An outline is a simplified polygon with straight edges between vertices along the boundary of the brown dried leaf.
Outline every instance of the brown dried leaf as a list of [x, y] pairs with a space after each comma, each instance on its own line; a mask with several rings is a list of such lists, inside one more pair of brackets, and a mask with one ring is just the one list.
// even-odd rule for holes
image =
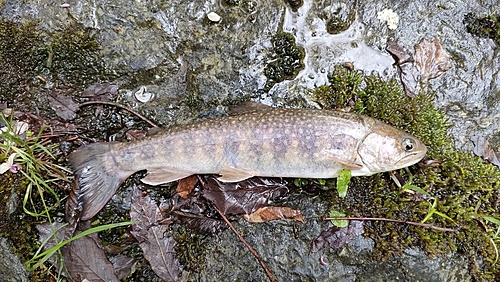
[[473, 136], [471, 139], [475, 145], [473, 151], [476, 155], [483, 157], [484, 159], [497, 166], [498, 167], [500, 167], [500, 154], [494, 150], [495, 149], [491, 146], [486, 138], [479, 136]]
[[225, 214], [250, 214], [254, 212], [258, 209], [269, 205], [272, 200], [285, 194], [289, 191], [284, 181], [278, 178], [265, 178], [255, 177], [240, 182], [232, 183], [224, 183], [219, 181], [213, 176], [206, 176], [203, 185], [203, 196], [214, 204]]
[[214, 234], [220, 232], [228, 227], [224, 221], [215, 219], [209, 218], [205, 216], [188, 213], [177, 211], [173, 212], [181, 222], [187, 227], [200, 233], [207, 234]]
[[118, 86], [114, 84], [111, 84], [108, 82], [104, 83], [96, 83], [90, 86], [86, 89], [85, 89], [81, 95], [83, 97], [87, 98], [91, 98], [95, 100], [106, 101], [111, 101], [118, 93]]
[[394, 39], [388, 40], [386, 50], [394, 56], [397, 64], [400, 70], [400, 77], [404, 87], [405, 93], [410, 97], [415, 98], [418, 92], [418, 84], [420, 72], [415, 65], [413, 56], [412, 52], [399, 43], [401, 42]]
[[187, 199], [188, 196], [192, 191], [195, 187], [198, 181], [198, 177], [196, 175], [192, 175], [192, 176], [187, 177], [178, 181], [178, 185], [177, 186], [176, 191], [183, 199]]
[[400, 75], [406, 94], [411, 97], [416, 97], [419, 91], [420, 86], [427, 87], [429, 80], [436, 77], [451, 68], [450, 57], [437, 38], [435, 36], [431, 42], [425, 39], [422, 39], [419, 44], [415, 45], [415, 54], [403, 46], [396, 40], [392, 39], [388, 40], [386, 50], [394, 56], [396, 60], [396, 63], [400, 69]]
[[71, 120], [77, 117], [76, 112], [79, 108], [78, 104], [71, 99], [73, 98], [57, 93], [52, 94], [48, 96], [49, 103], [51, 108], [55, 111], [56, 115], [65, 120]]
[[127, 140], [130, 141], [138, 140], [143, 138], [147, 135], [146, 131], [142, 130], [134, 129], [129, 129], [131, 130], [127, 130], [125, 134]]
[[334, 249], [340, 248], [347, 244], [354, 239], [360, 235], [364, 233], [364, 223], [361, 221], [357, 221], [351, 220], [348, 227], [343, 228], [333, 227], [326, 231], [323, 231], [319, 237], [312, 242], [311, 251], [309, 252], [313, 253], [318, 251], [328, 246]]
[[255, 223], [259, 223], [274, 220], [291, 219], [295, 219], [304, 224], [305, 223], [302, 217], [300, 210], [296, 210], [289, 207], [277, 207], [272, 206], [268, 207], [264, 207], [259, 209], [251, 214], [246, 214], [242, 217], [249, 222]]
[[442, 46], [438, 38], [434, 37], [431, 42], [424, 38], [421, 40], [419, 44], [415, 45], [415, 63], [420, 72], [420, 81], [424, 86], [428, 84], [428, 80], [432, 79], [436, 77], [450, 69], [451, 67], [450, 57], [446, 50]]
[[135, 268], [138, 263], [138, 261], [134, 259], [124, 255], [119, 254], [110, 258], [111, 263], [112, 263], [115, 270], [117, 276], [119, 280], [121, 280], [127, 277], [135, 271]]
[[89, 281], [119, 281], [112, 263], [108, 259], [102, 247], [99, 239], [96, 233], [94, 233], [76, 240], [63, 247], [62, 249], [65, 265], [72, 278], [86, 279]]
[[161, 278], [166, 281], [177, 281], [180, 271], [180, 265], [175, 255], [175, 240], [167, 235], [168, 225], [158, 225], [165, 221], [155, 201], [148, 196], [143, 196], [142, 192], [136, 186], [134, 189], [130, 213], [131, 220], [138, 223], [133, 225], [131, 233], [138, 240], [139, 244], [143, 251], [145, 259], [148, 260], [154, 272]]

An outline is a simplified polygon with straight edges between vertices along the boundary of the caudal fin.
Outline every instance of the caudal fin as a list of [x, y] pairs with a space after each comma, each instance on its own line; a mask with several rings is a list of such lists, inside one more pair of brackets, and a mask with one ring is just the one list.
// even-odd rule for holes
[[91, 218], [104, 207], [104, 206], [114, 194], [124, 180], [130, 176], [134, 172], [120, 170], [116, 164], [110, 150], [113, 143], [93, 143], [88, 145], [83, 146], [69, 156], [69, 160], [73, 167], [80, 187], [77, 197], [79, 202], [83, 207], [81, 214], [81, 220], [87, 220]]

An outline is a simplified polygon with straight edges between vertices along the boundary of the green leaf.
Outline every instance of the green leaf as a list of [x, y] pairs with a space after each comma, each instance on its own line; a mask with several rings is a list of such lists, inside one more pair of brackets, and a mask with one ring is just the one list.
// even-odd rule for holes
[[[340, 228], [343, 228], [348, 226], [349, 222], [348, 220], [331, 220], [332, 224]], [[338, 211], [332, 210], [329, 213], [329, 217], [334, 217], [332, 218], [339, 217], [344, 217], [347, 215], [343, 213]]]
[[344, 198], [346, 197], [349, 183], [351, 178], [351, 171], [346, 169], [342, 169], [340, 172], [338, 177], [337, 178], [337, 189], [339, 196], [339, 197]]
[[484, 219], [494, 224], [495, 224], [500, 227], [500, 220], [494, 217], [490, 216], [483, 216]]
[[432, 196], [428, 193], [428, 192], [417, 186], [406, 183], [403, 187], [403, 191], [409, 190], [413, 190], [414, 191], [430, 197]]

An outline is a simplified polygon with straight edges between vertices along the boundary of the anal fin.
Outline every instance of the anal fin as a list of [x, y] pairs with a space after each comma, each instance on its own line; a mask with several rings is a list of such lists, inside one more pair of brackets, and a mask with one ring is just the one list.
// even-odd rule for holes
[[174, 181], [185, 178], [193, 174], [194, 173], [182, 171], [169, 170], [169, 169], [160, 168], [158, 169], [148, 169], [148, 171], [147, 176], [140, 180], [144, 183], [151, 185], [157, 185]]
[[218, 178], [216, 178], [220, 181], [225, 182], [238, 182], [252, 177], [255, 175], [250, 172], [232, 167], [226, 167], [220, 172], [221, 176]]

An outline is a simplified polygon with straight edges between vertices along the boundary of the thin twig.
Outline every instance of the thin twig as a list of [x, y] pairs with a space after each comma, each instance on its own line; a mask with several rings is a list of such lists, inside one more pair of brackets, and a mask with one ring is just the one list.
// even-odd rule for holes
[[148, 119], [131, 108], [117, 103], [106, 101], [86, 101], [88, 102], [81, 103], [80, 106], [83, 106], [95, 104], [101, 104], [110, 105], [124, 109], [135, 115], [146, 122], [153, 127], [158, 127], [157, 125]]
[[273, 276], [271, 272], [267, 267], [262, 259], [258, 254], [239, 233], [227, 218], [217, 207], [214, 203], [213, 206], [229, 226], [234, 233], [238, 236], [239, 240], [245, 244], [245, 245], [249, 250], [256, 258], [259, 262], [263, 268], [266, 274], [271, 282], [277, 282], [276, 278]]
[[458, 233], [458, 230], [449, 228], [438, 227], [431, 224], [430, 224], [415, 222], [401, 220], [382, 218], [375, 218], [355, 217], [322, 217], [322, 220], [350, 220], [371, 221], [385, 221], [398, 223], [402, 223], [412, 225], [429, 228], [441, 231]]

